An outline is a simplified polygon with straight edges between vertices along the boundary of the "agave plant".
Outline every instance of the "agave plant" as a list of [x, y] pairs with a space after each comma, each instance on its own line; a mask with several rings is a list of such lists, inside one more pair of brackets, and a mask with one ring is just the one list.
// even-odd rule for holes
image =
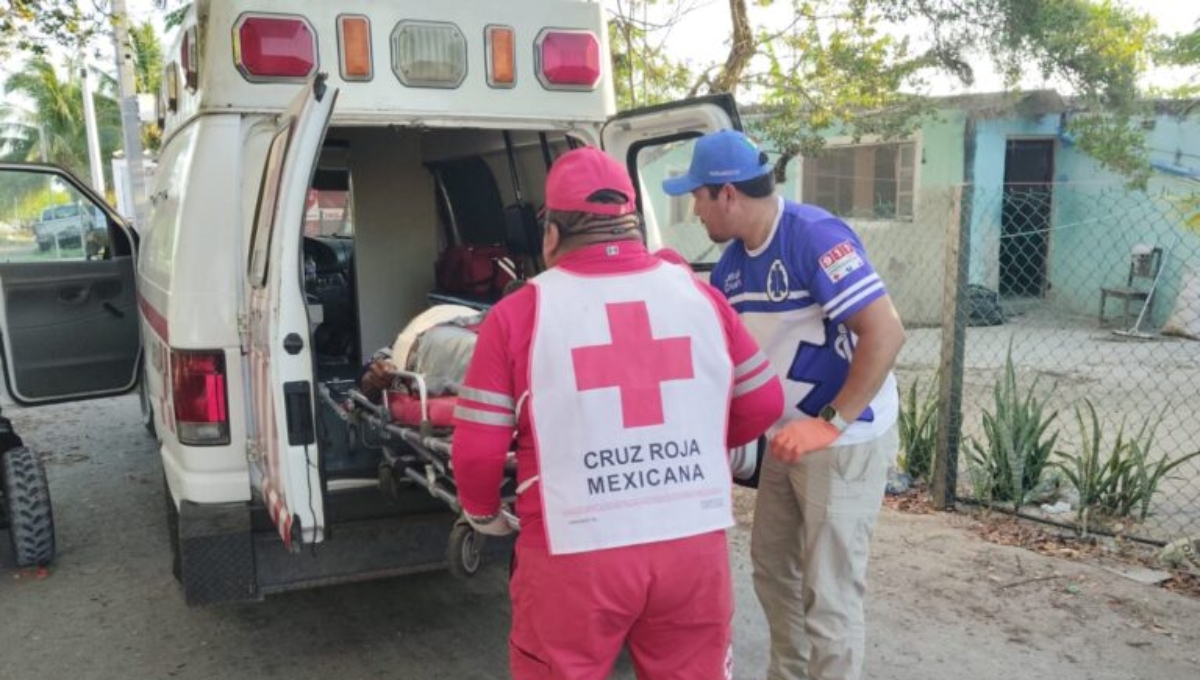
[[1012, 502], [1017, 505], [1023, 504], [1027, 493], [1037, 485], [1054, 449], [1058, 434], [1048, 431], [1058, 415], [1056, 411], [1047, 411], [1046, 401], [1038, 396], [1038, 378], [1024, 391], [1018, 383], [1010, 345], [1003, 375], [993, 388], [994, 411], [983, 411], [983, 439], [970, 438], [967, 443], [966, 455], [977, 497], [986, 502]]
[[936, 381], [932, 381], [927, 389], [920, 393], [920, 380], [916, 379], [910, 386], [902, 403], [899, 415], [899, 431], [902, 451], [901, 468], [913, 479], [928, 478], [932, 476], [938, 424], [938, 408], [935, 390]]

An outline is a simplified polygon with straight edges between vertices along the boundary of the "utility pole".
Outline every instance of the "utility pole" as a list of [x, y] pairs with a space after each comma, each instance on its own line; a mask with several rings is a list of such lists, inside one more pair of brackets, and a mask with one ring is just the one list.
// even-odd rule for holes
[[85, 62], [81, 68], [81, 81], [83, 97], [84, 112], [90, 172], [92, 181], [92, 186], [101, 197], [105, 195], [105, 182], [102, 159], [101, 158], [91, 76], [88, 66]]
[[112, 19], [115, 52], [117, 61], [120, 109], [129, 189], [133, 199], [135, 214], [131, 216], [135, 226], [141, 229], [145, 227], [145, 184], [143, 154], [140, 137], [141, 128], [135, 80], [134, 59], [128, 33], [128, 19], [125, 0], [112, 0]]

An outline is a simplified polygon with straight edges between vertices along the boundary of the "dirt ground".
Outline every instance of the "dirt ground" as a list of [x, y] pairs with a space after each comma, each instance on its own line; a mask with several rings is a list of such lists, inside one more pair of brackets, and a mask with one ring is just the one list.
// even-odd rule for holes
[[[1095, 317], [1061, 314], [1045, 308], [1032, 308], [1010, 317], [1004, 325], [967, 328], [964, 358], [962, 431], [964, 450], [970, 437], [982, 438], [982, 411], [995, 412], [992, 391], [1010, 349], [1022, 391], [1037, 385], [1037, 396], [1046, 403], [1045, 413], [1058, 412], [1049, 432], [1058, 432], [1056, 450], [1078, 453], [1082, 443], [1074, 411], [1091, 401], [1102, 424], [1105, 456], [1110, 449], [1123, 422], [1128, 437], [1146, 423], [1158, 423], [1151, 452], [1155, 456], [1179, 457], [1200, 449], [1200, 425], [1195, 404], [1200, 403], [1200, 341], [1160, 336], [1139, 340], [1117, 335], [1114, 327], [1098, 327]], [[1176, 469], [1161, 485], [1151, 507], [1151, 515], [1145, 525], [1125, 527], [1130, 534], [1165, 542], [1185, 536], [1200, 535], [1200, 458], [1194, 458]], [[918, 328], [909, 330], [909, 338], [898, 362], [897, 374], [902, 392], [919, 379], [922, 391], [935, 380], [941, 357], [941, 328]], [[969, 470], [963, 457], [959, 457], [959, 494], [970, 496]]]
[[[440, 573], [285, 594], [254, 604], [187, 609], [171, 576], [159, 481], [160, 469], [154, 446], [138, 425], [136, 399], [126, 398], [29, 410], [4, 405], [4, 411], [48, 464], [60, 547], [58, 560], [45, 572], [14, 570], [6, 536], [0, 531], [0, 680], [106, 679], [311, 678], [505, 678], [508, 608], [503, 567], [495, 565], [466, 585]], [[973, 518], [962, 514], [922, 513], [886, 509], [880, 518], [870, 573], [867, 678], [898, 680], [1007, 680], [1022, 678], [1065, 680], [1193, 680], [1200, 676], [1200, 600], [1134, 582], [1089, 561], [1070, 561], [981, 540]], [[750, 493], [739, 491], [740, 525], [730, 531], [736, 590], [735, 678], [746, 680], [765, 677], [766, 630], [751, 588], [748, 555]], [[614, 678], [632, 679], [628, 664], [620, 664]]]

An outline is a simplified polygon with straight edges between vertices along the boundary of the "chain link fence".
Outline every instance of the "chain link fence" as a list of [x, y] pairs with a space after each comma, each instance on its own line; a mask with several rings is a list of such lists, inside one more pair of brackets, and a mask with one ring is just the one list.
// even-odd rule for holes
[[910, 333], [897, 367], [903, 402], [904, 449], [900, 465], [928, 481], [938, 503], [967, 500], [1003, 507], [1089, 531], [1110, 532], [1158, 543], [1200, 534], [1200, 456], [1187, 457], [1200, 447], [1200, 234], [1186, 225], [1197, 209], [1198, 184], [1182, 181], [1144, 193], [1117, 183], [1057, 183], [954, 186], [918, 193], [912, 222], [855, 224], [877, 269], [882, 273]]

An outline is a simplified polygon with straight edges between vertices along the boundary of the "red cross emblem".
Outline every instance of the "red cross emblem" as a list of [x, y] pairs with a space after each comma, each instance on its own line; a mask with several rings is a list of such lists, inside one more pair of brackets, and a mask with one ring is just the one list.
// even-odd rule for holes
[[646, 302], [607, 303], [606, 308], [612, 344], [578, 347], [571, 350], [578, 391], [615, 387], [619, 388], [624, 428], [658, 425], [664, 422], [661, 385], [664, 381], [694, 378], [690, 337], [677, 337], [657, 339], [652, 337]]

